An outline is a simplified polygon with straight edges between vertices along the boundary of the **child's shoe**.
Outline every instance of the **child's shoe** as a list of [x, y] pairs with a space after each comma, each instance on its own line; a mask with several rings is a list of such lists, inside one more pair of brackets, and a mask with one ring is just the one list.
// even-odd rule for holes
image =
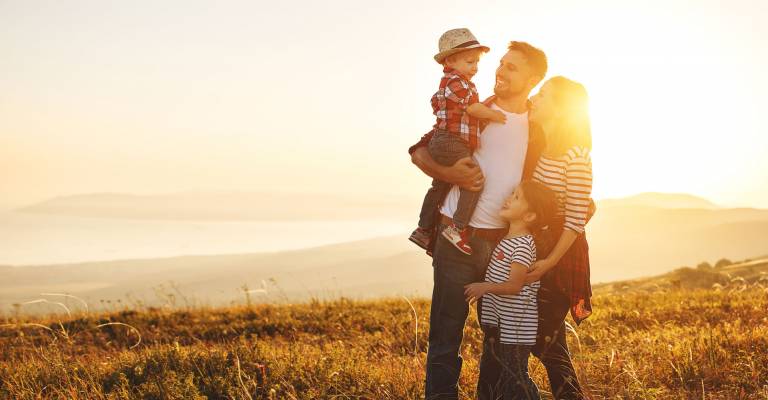
[[431, 237], [431, 233], [429, 230], [423, 229], [419, 227], [413, 231], [409, 238], [409, 240], [425, 250], [429, 250], [429, 248]]
[[461, 252], [467, 255], [472, 255], [472, 249], [469, 244], [468, 230], [465, 228], [461, 230], [456, 227], [456, 226], [452, 224], [443, 230], [442, 235]]

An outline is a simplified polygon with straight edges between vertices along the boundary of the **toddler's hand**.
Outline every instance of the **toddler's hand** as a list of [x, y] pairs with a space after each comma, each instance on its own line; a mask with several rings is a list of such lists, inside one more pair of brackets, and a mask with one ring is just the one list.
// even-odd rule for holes
[[491, 110], [493, 111], [491, 117], [490, 116], [490, 121], [499, 123], [503, 124], [506, 123], [506, 115], [502, 112], [498, 110]]

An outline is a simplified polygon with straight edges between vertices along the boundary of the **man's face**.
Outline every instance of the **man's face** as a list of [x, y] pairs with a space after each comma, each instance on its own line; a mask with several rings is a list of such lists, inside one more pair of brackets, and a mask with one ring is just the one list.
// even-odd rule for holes
[[525, 56], [520, 51], [510, 50], [500, 59], [500, 64], [496, 71], [496, 81], [494, 89], [495, 95], [500, 98], [506, 98], [524, 94], [526, 97], [532, 88], [531, 84], [534, 80], [533, 74]]

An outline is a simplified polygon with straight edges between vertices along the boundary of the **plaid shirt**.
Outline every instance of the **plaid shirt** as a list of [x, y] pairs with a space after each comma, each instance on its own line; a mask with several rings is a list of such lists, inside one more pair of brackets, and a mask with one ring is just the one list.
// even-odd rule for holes
[[479, 128], [478, 119], [470, 116], [466, 110], [468, 106], [479, 101], [479, 97], [475, 85], [454, 69], [445, 66], [438, 91], [434, 94], [431, 100], [434, 115], [438, 118], [434, 127], [438, 130], [443, 130], [456, 135], [468, 143], [470, 149], [476, 149], [479, 144]]

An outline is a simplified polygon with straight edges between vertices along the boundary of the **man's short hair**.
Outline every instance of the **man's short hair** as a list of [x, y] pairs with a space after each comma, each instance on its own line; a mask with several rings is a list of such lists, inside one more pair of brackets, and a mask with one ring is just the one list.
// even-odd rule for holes
[[511, 41], [508, 47], [508, 51], [517, 51], [521, 53], [525, 56], [528, 63], [534, 73], [539, 76], [540, 80], [545, 77], [548, 69], [547, 57], [543, 51], [525, 42]]

